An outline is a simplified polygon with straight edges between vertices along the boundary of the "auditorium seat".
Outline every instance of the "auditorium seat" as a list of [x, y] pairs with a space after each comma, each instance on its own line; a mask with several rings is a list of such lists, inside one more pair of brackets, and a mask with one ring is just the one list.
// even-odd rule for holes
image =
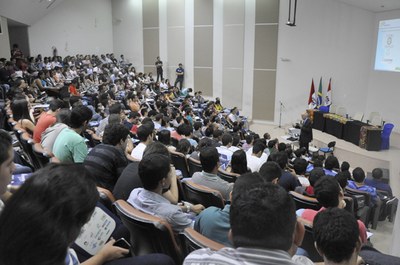
[[362, 121], [364, 116], [365, 115], [361, 112], [356, 112], [353, 118], [353, 120]]
[[208, 248], [214, 251], [218, 251], [219, 250], [225, 246], [208, 238], [194, 230], [193, 228], [186, 228], [183, 233], [184, 251], [184, 256], [186, 256], [193, 251], [199, 249], [204, 248]]
[[390, 147], [390, 136], [393, 129], [394, 128], [394, 124], [390, 123], [386, 123], [383, 128], [381, 136], [381, 150], [388, 150]]
[[220, 192], [216, 190], [206, 187], [202, 185], [196, 184], [189, 180], [183, 180], [182, 183], [183, 189], [185, 194], [186, 200], [193, 204], [201, 204], [206, 207], [214, 206], [223, 209], [225, 205], [223, 198]]

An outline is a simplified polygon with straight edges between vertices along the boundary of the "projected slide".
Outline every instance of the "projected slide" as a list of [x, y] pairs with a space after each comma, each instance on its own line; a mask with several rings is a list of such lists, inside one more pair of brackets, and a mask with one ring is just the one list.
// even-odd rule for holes
[[385, 20], [379, 22], [379, 28], [377, 42], [377, 46], [375, 62], [375, 70], [390, 71], [400, 72], [400, 19], [394, 19], [392, 20]]

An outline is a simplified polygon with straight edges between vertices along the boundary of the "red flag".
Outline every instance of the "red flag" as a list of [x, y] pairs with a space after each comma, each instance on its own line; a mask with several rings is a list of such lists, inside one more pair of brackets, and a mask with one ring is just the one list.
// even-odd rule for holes
[[317, 95], [316, 97], [314, 83], [313, 78], [312, 81], [310, 92], [308, 103], [309, 109], [314, 109], [317, 105]]

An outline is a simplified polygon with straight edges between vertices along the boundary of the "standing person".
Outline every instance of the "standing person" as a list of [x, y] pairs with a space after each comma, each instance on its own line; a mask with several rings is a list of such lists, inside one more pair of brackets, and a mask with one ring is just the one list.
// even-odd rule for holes
[[303, 126], [302, 124], [299, 140], [300, 148], [304, 147], [305, 148], [306, 148], [308, 154], [309, 147], [309, 143], [313, 140], [312, 126], [312, 122], [309, 118], [309, 117], [308, 113], [304, 113], [303, 115], [302, 113]]
[[183, 66], [180, 62], [179, 65], [179, 66], [176, 70], [176, 80], [174, 84], [175, 88], [177, 85], [178, 82], [180, 85], [180, 90], [182, 90], [182, 88], [184, 77], [184, 71]]
[[160, 81], [158, 80], [163, 80], [163, 62], [161, 61], [159, 55], [156, 59], [158, 60], [155, 63], [156, 68], [157, 72], [157, 80], [156, 82]]

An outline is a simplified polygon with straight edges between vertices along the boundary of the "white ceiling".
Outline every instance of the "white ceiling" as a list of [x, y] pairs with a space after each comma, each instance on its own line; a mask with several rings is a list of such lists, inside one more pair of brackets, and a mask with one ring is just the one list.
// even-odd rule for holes
[[[23, 24], [27, 25], [31, 25], [50, 12], [55, 7], [65, 0], [0, 0], [0, 16], [2, 16]], [[373, 12], [380, 12], [398, 9], [400, 9], [400, 0], [332, 0], [335, 1], [341, 2]], [[11, 20], [11, 25], [15, 26], [22, 25], [17, 23], [15, 25]], [[319, 0], [324, 1], [326, 0]]]
[[400, 9], [400, 0], [333, 0], [336, 1], [341, 2], [357, 7], [373, 12], [381, 12], [393, 10]]

